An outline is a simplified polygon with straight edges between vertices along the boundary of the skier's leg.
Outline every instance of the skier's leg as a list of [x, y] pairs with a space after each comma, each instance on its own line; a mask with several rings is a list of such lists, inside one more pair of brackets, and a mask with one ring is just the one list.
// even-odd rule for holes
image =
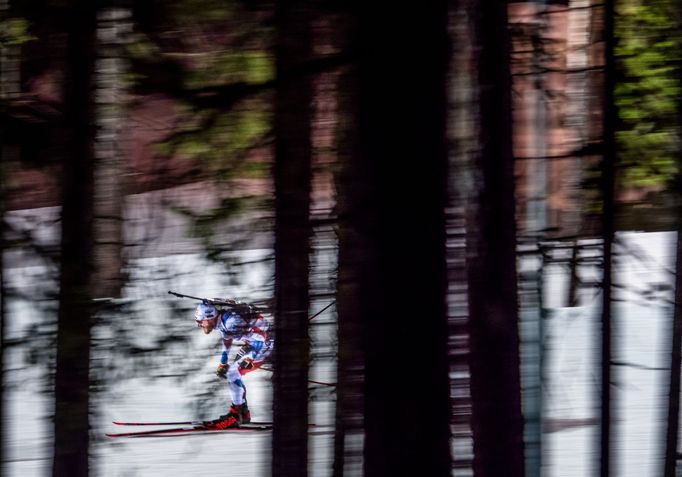
[[[258, 368], [260, 366], [254, 366], [254, 358], [257, 353], [252, 347], [246, 346], [239, 353], [235, 361], [230, 369], [232, 373], [232, 378], [228, 377], [228, 381], [232, 382], [236, 385], [241, 386], [243, 392], [240, 395], [241, 416], [243, 424], [251, 421], [251, 416], [246, 397], [246, 387], [241, 377], [246, 374]], [[236, 386], [234, 389], [233, 396], [239, 394]], [[234, 401], [235, 397], [233, 397], [233, 404], [238, 402]]]
[[238, 364], [240, 362], [235, 362], [229, 369], [227, 375], [228, 386], [233, 404], [238, 405], [242, 405], [245, 400], [245, 387], [241, 378], [240, 368]]
[[210, 429], [226, 429], [238, 427], [243, 423], [242, 414], [242, 406], [243, 408], [245, 390], [241, 381], [241, 376], [236, 365], [229, 368], [226, 376], [232, 403], [228, 410], [227, 414], [221, 416], [217, 419], [211, 421], [207, 421], [203, 424]]

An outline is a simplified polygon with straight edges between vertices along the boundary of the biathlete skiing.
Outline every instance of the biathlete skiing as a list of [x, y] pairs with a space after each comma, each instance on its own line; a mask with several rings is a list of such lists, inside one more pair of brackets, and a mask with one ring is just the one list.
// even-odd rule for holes
[[[253, 305], [226, 300], [202, 300], [195, 310], [195, 321], [205, 334], [210, 334], [214, 329], [219, 331], [222, 339], [222, 351], [216, 373], [219, 377], [226, 378], [227, 384], [232, 402], [227, 413], [212, 421], [207, 421], [203, 424], [210, 429], [225, 429], [234, 428], [250, 422], [250, 413], [246, 398], [246, 387], [242, 379], [244, 375], [257, 369], [263, 365], [272, 353], [273, 343], [269, 324]], [[232, 363], [227, 363], [234, 340], [243, 343]], [[229, 308], [221, 310], [221, 304], [228, 304]]]
[[[176, 425], [181, 427], [105, 434], [109, 437], [132, 437], [160, 435], [175, 435], [209, 431], [229, 430], [250, 432], [272, 430], [272, 424], [265, 422], [252, 423], [246, 397], [246, 387], [242, 378], [250, 372], [258, 369], [267, 362], [273, 350], [274, 341], [269, 323], [261, 314], [262, 309], [254, 305], [233, 300], [216, 298], [209, 299], [192, 296], [169, 291], [168, 293], [181, 298], [188, 298], [200, 301], [195, 311], [195, 322], [206, 335], [217, 329], [222, 337], [222, 350], [216, 372], [219, 377], [225, 378], [232, 401], [227, 413], [212, 421], [138, 422], [113, 421], [116, 425], [135, 426], [165, 426]], [[240, 347], [231, 363], [228, 362], [232, 345], [239, 341]], [[333, 305], [333, 301], [309, 318], [310, 321]], [[335, 384], [309, 380], [310, 383], [328, 386], [335, 386]]]

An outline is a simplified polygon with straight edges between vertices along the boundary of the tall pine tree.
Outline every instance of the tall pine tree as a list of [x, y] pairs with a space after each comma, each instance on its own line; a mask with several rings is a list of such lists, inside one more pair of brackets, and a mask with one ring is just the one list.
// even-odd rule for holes
[[614, 26], [615, 16], [613, 0], [604, 1], [603, 23], [604, 61], [603, 90], [602, 101], [603, 107], [602, 128], [603, 140], [603, 154], [601, 166], [602, 221], [603, 265], [602, 291], [601, 330], [601, 386], [600, 453], [600, 477], [609, 477], [611, 473], [612, 448], [611, 443], [611, 419], [613, 407], [611, 385], [613, 380], [611, 363], [612, 347], [612, 253], [615, 230], [615, 216], [614, 212], [616, 179], [615, 174], [616, 155], [615, 134], [617, 122], [617, 113], [614, 95], [615, 87]]
[[277, 3], [276, 12], [277, 38], [276, 54], [277, 70], [277, 85], [275, 95], [275, 254], [275, 332], [277, 343], [274, 353], [274, 370], [272, 475], [286, 477], [307, 475], [308, 436], [308, 382], [310, 347], [308, 332], [310, 241], [311, 237], [310, 213], [312, 92], [311, 77], [300, 74], [302, 66], [311, 59], [311, 32], [309, 3], [302, 0], [282, 0]]
[[447, 352], [445, 225], [447, 155], [445, 146], [446, 82], [448, 64], [447, 1], [429, 2], [416, 9], [386, 1], [353, 2], [357, 20], [357, 35], [353, 46], [357, 61], [357, 148], [348, 185], [354, 195], [348, 219], [355, 227], [354, 236], [346, 245], [353, 254], [356, 242], [361, 248], [354, 257], [358, 319], [363, 325], [362, 347], [364, 370], [364, 472], [366, 476], [407, 475], [449, 476], [451, 472], [450, 437], [450, 409]]
[[53, 476], [88, 476], [89, 416], [89, 363], [93, 309], [92, 305], [93, 247], [94, 122], [93, 79], [95, 48], [96, 4], [88, 0], [72, 0], [69, 4], [67, 27], [68, 34], [64, 81], [65, 128], [67, 136], [67, 147], [62, 171], [61, 258], [55, 387], [54, 439]]
[[479, 141], [474, 174], [476, 188], [467, 225], [468, 245], [470, 363], [475, 475], [501, 475], [519, 477], [524, 476], [523, 425], [521, 403], [516, 256], [516, 238], [511, 100], [510, 45], [506, 1], [475, 2], [475, 42], [479, 115], [478, 123]]

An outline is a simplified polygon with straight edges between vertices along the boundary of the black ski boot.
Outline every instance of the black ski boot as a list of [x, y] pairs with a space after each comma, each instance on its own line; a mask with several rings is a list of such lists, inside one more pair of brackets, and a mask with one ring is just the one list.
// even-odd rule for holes
[[243, 424], [247, 424], [251, 422], [251, 417], [247, 402], [245, 400], [241, 407], [241, 421]]

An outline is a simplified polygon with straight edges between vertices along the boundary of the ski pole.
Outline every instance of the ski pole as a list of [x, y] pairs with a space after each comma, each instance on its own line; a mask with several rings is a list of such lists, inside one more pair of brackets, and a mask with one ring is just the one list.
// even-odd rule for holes
[[[314, 384], [331, 387], [336, 387], [337, 385], [336, 383], [332, 383], [314, 380], [308, 379], [308, 383]], [[262, 366], [257, 369], [259, 369], [264, 371], [273, 372], [273, 368], [266, 366]]]
[[329, 383], [320, 381], [312, 380], [308, 380], [309, 383], [325, 386], [332, 387], [336, 387], [336, 384], [334, 383]]
[[311, 321], [329, 308], [335, 304], [335, 300], [334, 300], [331, 302], [319, 311], [313, 315], [309, 318], [309, 321]]

